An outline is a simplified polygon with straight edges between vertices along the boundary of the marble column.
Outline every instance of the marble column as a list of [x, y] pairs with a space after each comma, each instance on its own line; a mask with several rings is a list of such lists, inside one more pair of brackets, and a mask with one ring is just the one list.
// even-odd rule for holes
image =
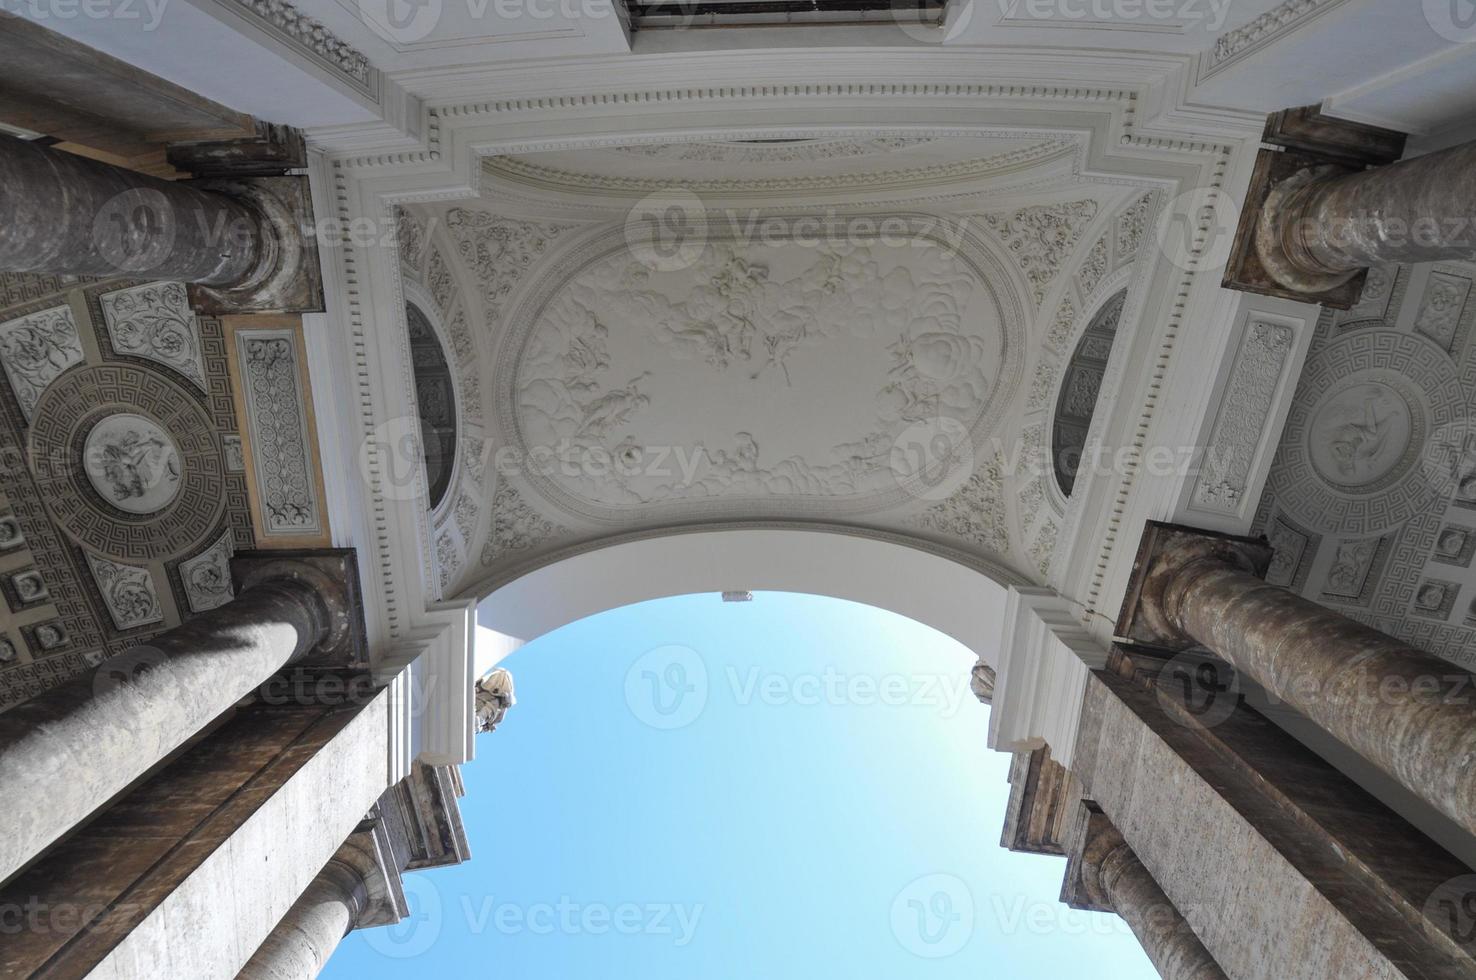
[[250, 203], [182, 182], [167, 181], [13, 137], [0, 135], [0, 270], [102, 277], [133, 274], [231, 289], [248, 288], [269, 279], [278, 256], [268, 217]]
[[335, 858], [321, 871], [262, 944], [237, 976], [237, 980], [311, 980], [319, 975], [345, 935], [356, 928], [369, 903], [369, 890], [362, 874], [355, 868]]
[[1271, 552], [1265, 543], [1154, 523], [1148, 526], [1138, 560], [1138, 570], [1117, 633], [1137, 642], [1179, 650], [1198, 645], [1208, 648], [1266, 690], [1387, 773], [1470, 832], [1476, 832], [1476, 678], [1465, 670], [1260, 579]]
[[1412, 263], [1476, 259], [1476, 146], [1475, 142], [1361, 172], [1336, 164], [1308, 168], [1274, 186], [1261, 210], [1256, 229], [1256, 252], [1267, 272], [1285, 288], [1308, 295], [1325, 293], [1349, 281], [1362, 269], [1385, 263]]
[[327, 552], [322, 559], [251, 559], [237, 567], [238, 597], [104, 663], [100, 667], [0, 714], [0, 784], [6, 787], [6, 805], [0, 809], [0, 881], [6, 880], [42, 851], [150, 771], [283, 667], [309, 652], [342, 651], [360, 636], [356, 582], [342, 570], [351, 566], [351, 555]]
[[1081, 896], [1093, 908], [1114, 910], [1129, 926], [1163, 980], [1228, 980], [1188, 923], [1108, 819], [1100, 811], [1086, 814], [1085, 836], [1079, 856], [1074, 859]]

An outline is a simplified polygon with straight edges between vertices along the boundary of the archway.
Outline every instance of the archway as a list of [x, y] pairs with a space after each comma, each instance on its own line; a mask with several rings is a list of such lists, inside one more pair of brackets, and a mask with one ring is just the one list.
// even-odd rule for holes
[[897, 613], [949, 635], [993, 667], [998, 662], [998, 622], [1003, 614], [1009, 582], [1000, 573], [909, 543], [905, 539], [823, 529], [745, 527], [677, 532], [631, 537], [566, 556], [525, 573], [493, 590], [480, 604], [476, 674], [481, 675], [514, 648], [573, 621], [620, 606], [667, 596], [728, 590], [792, 592], [848, 599]]

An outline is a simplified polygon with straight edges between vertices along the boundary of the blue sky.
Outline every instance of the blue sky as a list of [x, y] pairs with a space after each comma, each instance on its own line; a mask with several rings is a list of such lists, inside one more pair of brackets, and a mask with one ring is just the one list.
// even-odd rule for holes
[[750, 604], [724, 603], [711, 594], [636, 604], [582, 620], [530, 643], [504, 662], [516, 677], [518, 703], [495, 733], [478, 737], [477, 759], [463, 769], [468, 794], [462, 801], [473, 857], [464, 865], [406, 876], [412, 917], [398, 926], [354, 933], [346, 939], [322, 976], [342, 980], [485, 977], [518, 980], [671, 980], [858, 978], [1054, 980], [1089, 965], [1095, 980], [1151, 980], [1156, 974], [1119, 918], [1069, 910], [1057, 901], [1065, 859], [1013, 854], [999, 847], [1009, 758], [986, 748], [987, 710], [968, 694], [969, 652], [937, 631], [871, 607], [810, 596], [760, 592]]

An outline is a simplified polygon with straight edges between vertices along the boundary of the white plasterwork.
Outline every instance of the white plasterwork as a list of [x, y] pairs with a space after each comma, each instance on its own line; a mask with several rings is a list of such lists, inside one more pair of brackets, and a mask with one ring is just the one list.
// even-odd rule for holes
[[1001, 642], [989, 728], [989, 746], [999, 751], [1012, 752], [1049, 746], [1053, 759], [1070, 770], [1089, 671], [1106, 667], [1107, 650], [1079, 624], [1073, 605], [1049, 589], [1012, 587], [1009, 591], [1000, 628]]

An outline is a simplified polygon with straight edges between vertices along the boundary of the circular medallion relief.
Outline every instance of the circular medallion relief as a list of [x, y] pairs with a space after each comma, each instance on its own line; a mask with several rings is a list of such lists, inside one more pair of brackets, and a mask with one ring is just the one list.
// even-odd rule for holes
[[1307, 361], [1268, 483], [1280, 506], [1306, 527], [1349, 535], [1379, 533], [1442, 504], [1453, 490], [1428, 460], [1463, 423], [1465, 398], [1455, 366], [1443, 350], [1419, 336], [1366, 327], [1342, 333], [1317, 349]]
[[1307, 431], [1310, 461], [1320, 476], [1329, 483], [1353, 491], [1370, 491], [1386, 485], [1414, 460], [1408, 453], [1418, 421], [1409, 404], [1396, 388], [1382, 381], [1355, 379], [1330, 391], [1314, 410]]
[[102, 555], [127, 562], [162, 560], [197, 550], [217, 527], [226, 504], [226, 480], [218, 435], [210, 415], [197, 397], [163, 373], [132, 364], [114, 362], [75, 367], [57, 378], [40, 397], [28, 436], [30, 461], [38, 489], [55, 525], [73, 540]]
[[122, 413], [105, 417], [96, 423], [86, 437], [83, 449], [83, 462], [88, 479], [100, 495], [114, 506], [130, 514], [146, 515], [160, 511], [173, 501], [179, 492], [182, 466], [178, 450], [172, 438], [157, 423], [137, 414]]

